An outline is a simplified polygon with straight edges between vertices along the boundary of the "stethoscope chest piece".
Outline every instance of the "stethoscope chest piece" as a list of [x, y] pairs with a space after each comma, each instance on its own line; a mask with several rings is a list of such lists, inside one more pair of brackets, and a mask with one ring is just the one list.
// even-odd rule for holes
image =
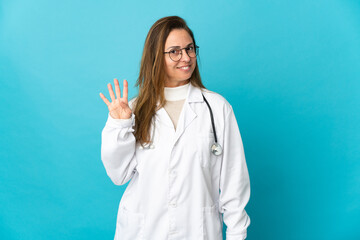
[[222, 147], [216, 142], [214, 142], [211, 147], [211, 152], [216, 156], [218, 156], [222, 154]]

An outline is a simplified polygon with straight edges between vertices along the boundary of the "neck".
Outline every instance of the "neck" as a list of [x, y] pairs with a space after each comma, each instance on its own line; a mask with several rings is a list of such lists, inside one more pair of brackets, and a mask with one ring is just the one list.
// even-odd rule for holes
[[170, 87], [168, 88], [177, 87], [188, 84], [190, 82], [189, 78], [188, 80], [180, 81], [182, 82], [172, 81], [165, 81], [165, 87]]

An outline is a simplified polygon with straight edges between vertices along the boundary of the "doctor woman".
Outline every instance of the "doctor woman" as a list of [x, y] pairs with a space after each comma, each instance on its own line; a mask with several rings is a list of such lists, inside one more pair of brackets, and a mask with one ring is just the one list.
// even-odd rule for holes
[[108, 86], [111, 102], [100, 92], [100, 96], [109, 109], [108, 119], [102, 133], [101, 158], [107, 174], [114, 184], [122, 185], [130, 181], [120, 201], [117, 217], [115, 236], [115, 240], [163, 240], [167, 239], [180, 240], [222, 240], [223, 221], [227, 225], [226, 240], [240, 240], [246, 238], [250, 219], [244, 209], [250, 198], [250, 183], [241, 136], [232, 107], [224, 97], [205, 88], [201, 80], [197, 60], [199, 48], [196, 44], [193, 33], [182, 18], [175, 16], [161, 18], [155, 22], [149, 31], [145, 41], [139, 76], [137, 80], [138, 96], [128, 102], [128, 82], [123, 80], [122, 93], [117, 79], [114, 79], [115, 93], [110, 82]]

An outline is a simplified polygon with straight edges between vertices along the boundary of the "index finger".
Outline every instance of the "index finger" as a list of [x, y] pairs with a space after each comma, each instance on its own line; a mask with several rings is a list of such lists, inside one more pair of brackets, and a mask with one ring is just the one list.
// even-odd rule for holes
[[123, 99], [127, 101], [125, 102], [128, 102], [128, 84], [127, 80], [124, 79], [123, 84], [124, 85], [123, 90]]

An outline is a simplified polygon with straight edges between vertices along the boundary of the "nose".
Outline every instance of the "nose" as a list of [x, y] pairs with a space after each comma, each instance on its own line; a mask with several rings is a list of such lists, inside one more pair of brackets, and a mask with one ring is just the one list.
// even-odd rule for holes
[[182, 49], [182, 55], [180, 60], [186, 62], [190, 62], [190, 58], [188, 54], [185, 49]]

